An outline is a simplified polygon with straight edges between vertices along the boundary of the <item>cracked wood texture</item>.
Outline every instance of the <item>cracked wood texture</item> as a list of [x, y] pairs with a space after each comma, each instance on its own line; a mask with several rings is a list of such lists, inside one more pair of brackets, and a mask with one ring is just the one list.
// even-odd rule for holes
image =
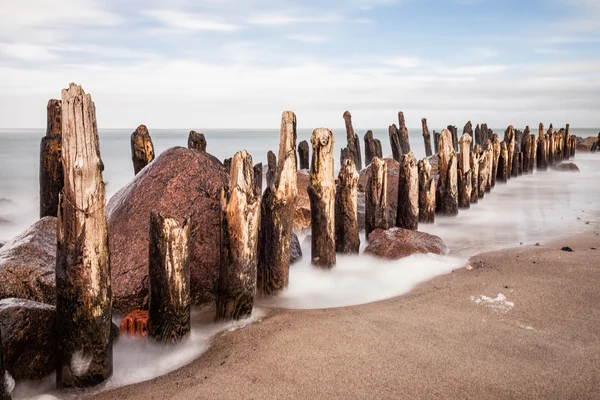
[[457, 152], [459, 151], [458, 146], [458, 132], [457, 127], [452, 125], [448, 125], [447, 128], [448, 131], [450, 131], [452, 139], [452, 146], [455, 152]]
[[471, 181], [471, 194], [470, 203], [474, 204], [478, 203], [479, 195], [479, 162], [482, 152], [480, 144], [476, 144], [473, 149], [470, 155]]
[[496, 187], [495, 186], [498, 174], [499, 165], [499, 161], [501, 150], [501, 145], [497, 134], [492, 135], [493, 157], [491, 165], [492, 167], [492, 172], [490, 178], [490, 184], [486, 188], [486, 192], [490, 191], [492, 187]]
[[517, 173], [513, 174], [513, 169], [515, 154], [515, 131], [513, 126], [509, 125], [507, 129], [505, 130], [504, 135], [504, 141], [507, 145], [508, 157], [508, 168], [507, 179], [509, 179], [513, 176], [517, 176]]
[[472, 185], [471, 156], [471, 147], [472, 139], [469, 133], [464, 133], [461, 137], [459, 141], [460, 152], [458, 156], [458, 204], [459, 208], [470, 208]]
[[196, 132], [192, 130], [189, 134], [188, 139], [188, 148], [193, 150], [206, 151], [207, 145], [207, 143], [204, 134]]
[[57, 369], [56, 380], [58, 388], [91, 386], [104, 382], [112, 373], [112, 350], [111, 331], [112, 307], [110, 262], [105, 205], [105, 186], [102, 175], [103, 165], [100, 154], [95, 107], [90, 95], [85, 93], [81, 86], [71, 83], [68, 89], [62, 90], [62, 113], [64, 188], [58, 215], [56, 275]]
[[260, 219], [260, 196], [255, 192], [254, 173], [251, 156], [244, 150], [235, 154], [232, 160], [228, 198], [223, 200], [223, 207], [221, 259], [221, 266], [217, 288], [216, 299], [216, 321], [238, 320], [249, 317], [252, 312], [257, 279], [258, 247], [258, 235]]
[[436, 212], [442, 215], [453, 216], [458, 214], [457, 160], [453, 145], [452, 133], [447, 128], [441, 132], [440, 137], [438, 159], [439, 167], [439, 177], [436, 196]]
[[435, 222], [436, 192], [436, 188], [435, 181], [430, 173], [432, 168], [427, 157], [418, 162], [419, 180], [419, 223], [431, 223]]
[[155, 158], [153, 143], [149, 133], [145, 125], [141, 125], [131, 134], [131, 150], [135, 176], [136, 175]]
[[431, 137], [428, 127], [426, 118], [422, 118], [421, 123], [422, 121], [422, 133], [424, 140], [424, 145], [425, 149], [426, 157], [428, 157], [432, 156]]
[[58, 208], [59, 196], [63, 188], [64, 181], [64, 177], [62, 161], [62, 103], [60, 100], [50, 99], [47, 105], [47, 128], [46, 135], [41, 139], [40, 148], [40, 164], [39, 175], [40, 197], [40, 218], [47, 216], [57, 216]]
[[332, 132], [326, 128], [318, 128], [313, 131], [311, 139], [313, 153], [310, 174], [310, 181], [308, 189], [311, 211], [311, 263], [315, 266], [322, 268], [333, 268], [336, 263], [335, 228], [335, 185], [333, 152], [335, 139]]
[[148, 336], [151, 340], [165, 344], [178, 344], [190, 333], [190, 268], [189, 264], [190, 222], [186, 217], [181, 224], [175, 219], [163, 216], [159, 213], [151, 212], [149, 228], [149, 284], [150, 288], [148, 328]]
[[309, 161], [309, 146], [308, 142], [305, 140], [301, 142], [300, 142], [298, 146], [299, 166], [300, 170], [308, 169], [310, 168]]
[[[352, 121], [352, 117], [350, 111], [344, 111], [343, 118], [345, 123], [347, 144], [348, 157], [353, 161], [355, 165], [359, 170], [362, 169], [362, 161], [360, 149], [358, 140], [353, 128]], [[342, 163], [343, 166], [343, 160]]]
[[409, 139], [409, 133], [406, 124], [404, 115], [401, 110], [398, 114], [399, 125], [398, 128], [398, 136], [402, 155], [408, 154], [411, 151]]
[[385, 161], [377, 157], [372, 159], [371, 164], [371, 168], [367, 170], [368, 175], [365, 193], [365, 235], [368, 241], [369, 234], [376, 229], [388, 230], [387, 207], [387, 165]]
[[271, 187], [274, 183], [276, 173], [277, 169], [277, 158], [275, 154], [270, 150], [269, 150], [267, 154], [267, 158], [268, 168], [266, 174], [266, 181], [267, 187]]
[[392, 149], [393, 159], [399, 162], [401, 154], [402, 154], [399, 140], [399, 136], [398, 129], [394, 123], [393, 125], [389, 126], [388, 130], [391, 148]]
[[377, 146], [371, 130], [368, 130], [364, 136], [365, 156], [365, 165], [369, 165], [374, 157], [377, 157]]
[[479, 199], [483, 199], [487, 190], [488, 184], [491, 180], [493, 157], [494, 159], [494, 151], [492, 143], [488, 139], [487, 143], [486, 148], [482, 153], [479, 159], [479, 166], [478, 189], [478, 195]]
[[[374, 139], [375, 143], [376, 152], [375, 153], [375, 157], [382, 158], [383, 158], [382, 147], [381, 141], [378, 139]], [[371, 161], [370, 159], [369, 161]]]
[[336, 252], [346, 254], [359, 254], [360, 242], [358, 226], [358, 183], [359, 175], [352, 160], [346, 160], [340, 169], [336, 191], [335, 212], [335, 236]]
[[419, 177], [417, 163], [412, 152], [403, 155], [399, 167], [398, 194], [396, 221], [396, 226], [404, 229], [417, 230], [419, 218]]
[[261, 196], [263, 191], [263, 166], [262, 162], [254, 165], [253, 169], [254, 177], [254, 181], [255, 191], [258, 196]]
[[260, 249], [257, 276], [257, 292], [266, 295], [274, 295], [288, 287], [290, 259], [290, 245], [293, 226], [293, 218], [297, 196], [296, 141], [296, 115], [290, 111], [285, 111], [282, 116], [280, 135], [279, 160], [275, 173], [274, 182], [268, 186], [263, 195], [261, 206], [260, 237], [259, 243]]

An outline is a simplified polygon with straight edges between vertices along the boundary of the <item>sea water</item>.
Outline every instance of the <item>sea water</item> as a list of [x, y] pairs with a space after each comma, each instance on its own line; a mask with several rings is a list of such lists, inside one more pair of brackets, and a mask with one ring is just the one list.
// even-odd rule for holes
[[[466, 265], [469, 257], [480, 252], [522, 245], [527, 246], [599, 228], [600, 220], [600, 154], [578, 153], [574, 159], [580, 170], [579, 174], [549, 170], [513, 178], [506, 184], [500, 183], [477, 204], [473, 204], [469, 210], [461, 210], [457, 217], [437, 217], [434, 224], [420, 224], [419, 230], [441, 236], [451, 251], [447, 256], [416, 255], [397, 261], [384, 261], [368, 256], [338, 256], [336, 266], [331, 272], [312, 268], [310, 264], [310, 245], [303, 234], [300, 238], [304, 255], [302, 260], [291, 267], [289, 288], [281, 296], [268, 300], [259, 300], [252, 321], [259, 319], [269, 307], [302, 309], [338, 307], [368, 303], [405, 294], [422, 282]], [[39, 143], [45, 131], [35, 130], [0, 130], [0, 240], [8, 240], [38, 219], [39, 207], [38, 187]], [[204, 352], [214, 335], [225, 330], [239, 328], [240, 324], [193, 323], [189, 340], [175, 351], [146, 343], [125, 338], [115, 344], [114, 375], [100, 390], [104, 390], [154, 378], [187, 364]], [[246, 149], [256, 162], [266, 163], [266, 151], [273, 150], [277, 155], [279, 130], [205, 130], [208, 151], [221, 160], [231, 157], [237, 150]], [[133, 176], [129, 139], [132, 130], [101, 130], [99, 134], [108, 198], [131, 180]], [[188, 131], [180, 129], [150, 131], [157, 155], [171, 146], [186, 146]], [[18, 384], [13, 394], [15, 399], [31, 398], [42, 393], [52, 393], [53, 381], [51, 377], [40, 382]], [[417, 159], [424, 157], [423, 140], [418, 129], [411, 129], [411, 147]], [[382, 142], [385, 158], [391, 155], [387, 130], [374, 130], [374, 136]], [[335, 129], [337, 141], [334, 154], [338, 163], [340, 151], [346, 142], [344, 129]], [[571, 129], [571, 133], [584, 137], [597, 135], [596, 130]], [[297, 142], [310, 139], [311, 129], [299, 129]], [[64, 392], [56, 395], [63, 397], [77, 397]], [[367, 246], [363, 235], [361, 249]], [[365, 130], [355, 129], [362, 136]]]

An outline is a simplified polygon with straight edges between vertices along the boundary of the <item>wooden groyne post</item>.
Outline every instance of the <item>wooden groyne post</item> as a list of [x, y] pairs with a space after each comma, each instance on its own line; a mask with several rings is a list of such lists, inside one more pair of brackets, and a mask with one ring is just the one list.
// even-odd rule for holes
[[298, 145], [299, 164], [299, 168], [302, 170], [308, 169], [310, 168], [309, 163], [309, 145], [307, 141], [301, 141]]
[[393, 159], [400, 163], [400, 158], [402, 153], [400, 144], [399, 137], [398, 129], [395, 124], [389, 126], [388, 130]]
[[432, 156], [432, 152], [431, 137], [428, 127], [426, 118], [422, 118], [421, 123], [422, 121], [422, 133], [424, 140], [424, 142], [426, 157], [428, 157]]
[[267, 187], [271, 187], [274, 183], [277, 167], [277, 158], [275, 154], [270, 150], [269, 150], [267, 154], [267, 164], [266, 181]]
[[478, 203], [479, 195], [479, 170], [480, 158], [482, 155], [482, 150], [480, 145], [476, 144], [470, 154], [471, 183], [471, 192], [470, 203], [474, 204]]
[[432, 169], [427, 157], [426, 157], [418, 162], [419, 180], [419, 223], [433, 223], [435, 220], [436, 194], [436, 186], [435, 181], [431, 175], [431, 169]]
[[257, 292], [266, 295], [277, 294], [288, 286], [289, 278], [290, 254], [290, 246], [293, 227], [293, 219], [297, 194], [296, 143], [296, 115], [290, 111], [284, 111], [282, 115], [280, 134], [279, 157], [273, 184], [267, 186], [262, 198], [261, 211], [260, 233], [261, 237], [257, 278]]
[[131, 152], [135, 176], [147, 165], [153, 160], [155, 156], [153, 143], [147, 128], [145, 125], [140, 125], [131, 135]]
[[495, 186], [497, 179], [498, 175], [500, 158], [501, 152], [501, 144], [499, 140], [498, 135], [493, 133], [491, 142], [493, 150], [493, 156], [491, 166], [492, 166], [492, 170], [490, 178], [490, 184], [486, 188], [486, 192], [488, 192]]
[[439, 143], [440, 133], [433, 130], [434, 144], [434, 153], [437, 154], [439, 153]]
[[336, 191], [335, 206], [335, 236], [336, 252], [346, 254], [359, 254], [360, 242], [358, 226], [358, 185], [359, 175], [353, 161], [349, 159], [344, 162], [339, 173]]
[[463, 133], [459, 141], [460, 152], [458, 155], [458, 204], [459, 208], [470, 208], [472, 185], [471, 156], [471, 147], [472, 139], [469, 133]]
[[47, 105], [47, 126], [46, 135], [41, 139], [40, 148], [40, 163], [39, 176], [40, 198], [40, 218], [47, 216], [57, 216], [58, 211], [59, 195], [63, 189], [64, 179], [62, 160], [62, 103], [60, 100], [50, 99]]
[[408, 154], [411, 151], [409, 139], [409, 133], [406, 124], [404, 115], [401, 110], [398, 114], [398, 119], [399, 123], [398, 130], [399, 140], [401, 152], [402, 155]]
[[344, 111], [343, 117], [345, 124], [346, 129], [347, 145], [349, 156], [352, 160], [358, 170], [362, 170], [362, 158], [360, 146], [360, 141], [359, 137], [355, 133], [352, 124], [352, 117], [349, 111]]
[[377, 156], [377, 146], [374, 139], [373, 134], [371, 130], [368, 130], [365, 135], [364, 137], [365, 155], [365, 165], [369, 165], [371, 162], [373, 158]]
[[188, 141], [188, 148], [191, 149], [196, 150], [203, 151], [205, 152], [207, 147], [207, 143], [205, 137], [203, 133], [199, 133], [192, 130], [192, 131], [189, 132]]
[[388, 230], [387, 205], [387, 164], [381, 159], [377, 157], [372, 159], [371, 166], [368, 171], [368, 176], [365, 194], [365, 232], [367, 241], [370, 233], [376, 229]]
[[256, 195], [252, 157], [244, 150], [235, 154], [232, 161], [228, 196], [223, 196], [221, 267], [218, 281], [216, 299], [216, 321], [238, 320], [248, 317], [252, 314], [257, 283], [258, 243], [258, 238], [260, 219], [260, 196]]
[[[466, 134], [468, 134], [471, 138], [470, 147], [470, 151], [472, 151], [474, 146], [474, 134], [473, 130], [472, 123], [471, 121], [468, 121], [465, 125], [463, 129], [463, 135]], [[459, 146], [460, 148], [460, 144], [459, 142]]]
[[263, 188], [263, 164], [262, 163], [258, 163], [253, 166], [254, 175], [254, 181], [255, 189], [256, 193], [260, 196], [262, 196]]
[[545, 136], [544, 127], [543, 123], [539, 123], [539, 134], [537, 146], [537, 167], [538, 171], [544, 171], [548, 169], [547, 143], [547, 141]]
[[148, 259], [150, 292], [148, 314], [148, 336], [151, 340], [165, 344], [176, 344], [182, 341], [190, 331], [190, 274], [189, 257], [190, 235], [190, 221], [186, 217], [181, 224], [174, 218], [166, 217], [156, 212], [151, 212], [149, 228], [149, 248]]
[[85, 93], [81, 86], [71, 83], [68, 89], [62, 90], [62, 126], [63, 140], [62, 159], [64, 174], [64, 188], [59, 208], [57, 238], [56, 283], [57, 387], [86, 387], [101, 383], [112, 374], [112, 348], [111, 333], [112, 305], [110, 263], [105, 205], [105, 186], [102, 176], [103, 165], [100, 154], [95, 107], [90, 95]]
[[409, 151], [407, 154], [402, 155], [401, 161], [399, 167], [398, 195], [396, 221], [396, 226], [406, 229], [414, 230], [418, 230], [419, 212], [419, 176], [417, 163], [412, 152]]
[[441, 131], [438, 158], [439, 177], [436, 196], [436, 213], [443, 215], [453, 216], [458, 214], [458, 198], [457, 175], [457, 158], [453, 147], [452, 134], [448, 129]]
[[483, 199], [489, 187], [492, 180], [492, 176], [494, 172], [493, 166], [494, 154], [494, 147], [489, 139], [486, 144], [486, 147], [481, 154], [479, 158], [478, 196], [479, 199]]

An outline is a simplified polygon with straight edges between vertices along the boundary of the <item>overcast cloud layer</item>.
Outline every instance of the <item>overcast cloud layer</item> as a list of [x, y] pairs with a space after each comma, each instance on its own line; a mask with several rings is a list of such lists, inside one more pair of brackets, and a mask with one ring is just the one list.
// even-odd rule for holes
[[396, 111], [404, 110], [409, 126], [419, 126], [421, 117], [427, 117], [431, 126], [462, 125], [469, 119], [499, 127], [509, 124], [535, 126], [541, 121], [584, 127], [600, 127], [600, 1], [596, 0], [303, 0], [204, 0], [200, 1], [112, 0], [0, 0], [0, 128], [32, 128], [45, 126], [45, 106], [48, 99], [60, 97], [60, 90], [72, 82], [80, 83], [95, 100], [100, 128], [134, 128], [142, 122], [152, 128], [278, 128], [282, 110], [295, 110], [300, 128], [343, 127], [342, 111], [351, 110], [356, 127], [383, 128], [396, 121]]

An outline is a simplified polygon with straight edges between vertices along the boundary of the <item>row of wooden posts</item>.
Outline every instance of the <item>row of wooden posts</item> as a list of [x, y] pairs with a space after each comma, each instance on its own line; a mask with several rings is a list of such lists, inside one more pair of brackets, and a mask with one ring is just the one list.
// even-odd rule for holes
[[[58, 216], [58, 241], [56, 273], [58, 362], [57, 360], [57, 387], [81, 387], [99, 384], [112, 374], [112, 343], [110, 339], [112, 308], [109, 249], [105, 208], [105, 194], [94, 103], [79, 85], [71, 84], [62, 94], [62, 101], [52, 99], [48, 104], [48, 130], [41, 144], [40, 188], [40, 214]], [[224, 163], [229, 173], [229, 189], [222, 195], [222, 257], [216, 296], [216, 320], [223, 321], [248, 317], [252, 311], [255, 295], [277, 295], [289, 285], [290, 248], [297, 191], [297, 168], [308, 169], [309, 145], [305, 141], [296, 146], [296, 115], [287, 110], [282, 116], [278, 157], [269, 151], [265, 191], [262, 190], [262, 164], [253, 165], [251, 155], [242, 150]], [[509, 126], [502, 141], [484, 125], [472, 130], [469, 122], [459, 140], [454, 126], [433, 135], [437, 156], [433, 156], [427, 122], [423, 119], [423, 134], [427, 157], [417, 162], [411, 150], [403, 114], [399, 112], [399, 127], [390, 126], [389, 132], [394, 160], [400, 162], [396, 226], [416, 230], [419, 223], [432, 223], [436, 214], [452, 215], [476, 202], [500, 180], [532, 171], [535, 163], [541, 171], [556, 162], [574, 156], [575, 140], [566, 129], [544, 131], [541, 123], [538, 141], [526, 128], [522, 135]], [[353, 129], [350, 112], [343, 115], [346, 125], [347, 147], [342, 150], [341, 168], [336, 182], [334, 174], [334, 134], [327, 128], [316, 128], [311, 135], [312, 158], [308, 189], [311, 211], [311, 263], [319, 268], [333, 268], [336, 263], [336, 253], [358, 254], [360, 245], [357, 210], [358, 170], [362, 168], [360, 141]], [[150, 338], [163, 343], [179, 343], [190, 331], [190, 270], [189, 261], [190, 219], [181, 221], [153, 212], [150, 218], [149, 272], [150, 290], [148, 333]], [[365, 158], [370, 164], [365, 196], [365, 217], [366, 235], [378, 228], [387, 229], [387, 170], [380, 143], [369, 130], [364, 137]], [[132, 158], [136, 174], [155, 158], [149, 131], [142, 124], [131, 136]], [[187, 147], [206, 152], [206, 140], [202, 134], [191, 131]], [[435, 160], [438, 166], [437, 179], [431, 170]]]

